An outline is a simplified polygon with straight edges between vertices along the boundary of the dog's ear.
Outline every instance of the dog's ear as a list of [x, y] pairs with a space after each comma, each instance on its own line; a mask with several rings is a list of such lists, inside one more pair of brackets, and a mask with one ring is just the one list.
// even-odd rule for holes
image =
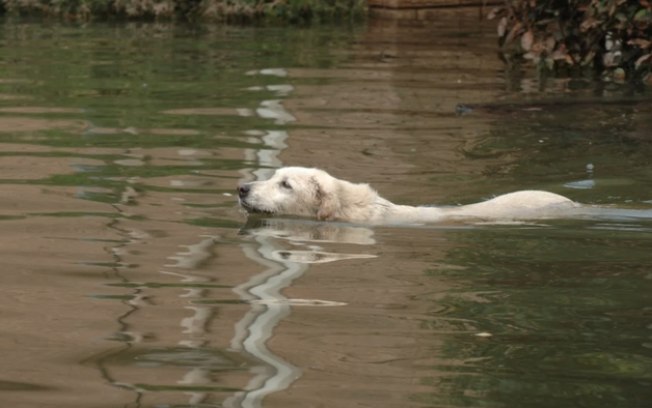
[[315, 196], [317, 204], [317, 218], [320, 220], [331, 220], [335, 218], [341, 207], [340, 201], [334, 185], [327, 186], [320, 183], [316, 178], [312, 178], [311, 181], [315, 188]]

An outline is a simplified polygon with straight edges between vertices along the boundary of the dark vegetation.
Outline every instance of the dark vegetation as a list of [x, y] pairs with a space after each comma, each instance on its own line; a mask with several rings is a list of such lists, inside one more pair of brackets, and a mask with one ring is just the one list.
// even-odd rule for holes
[[361, 17], [365, 10], [365, 0], [0, 0], [0, 10], [9, 15], [40, 15], [60, 17], [71, 20], [124, 19], [193, 21], [216, 21], [242, 23], [271, 21], [295, 23], [308, 23], [333, 21]]
[[652, 0], [505, 0], [505, 4], [493, 10], [488, 17], [496, 20], [502, 55], [509, 64], [517, 64], [524, 61], [535, 64], [540, 73], [553, 72], [557, 74], [584, 75], [591, 73], [604, 79], [619, 81], [650, 81], [652, 70]]

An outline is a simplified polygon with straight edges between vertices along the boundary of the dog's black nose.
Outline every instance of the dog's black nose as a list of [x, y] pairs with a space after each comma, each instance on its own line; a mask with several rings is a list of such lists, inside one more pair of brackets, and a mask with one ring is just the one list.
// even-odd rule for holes
[[247, 196], [250, 190], [250, 185], [248, 184], [242, 184], [238, 186], [238, 193], [240, 198], [243, 198]]

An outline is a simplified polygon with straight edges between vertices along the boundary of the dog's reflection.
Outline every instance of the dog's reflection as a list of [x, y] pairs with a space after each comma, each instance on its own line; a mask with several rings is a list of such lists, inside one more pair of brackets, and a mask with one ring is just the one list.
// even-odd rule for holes
[[370, 246], [376, 243], [373, 230], [365, 227], [334, 223], [327, 223], [296, 219], [262, 218], [249, 217], [246, 224], [241, 230], [241, 234], [256, 237], [264, 237], [276, 240], [275, 250], [270, 253], [272, 260], [284, 262], [293, 262], [303, 264], [314, 264], [353, 259], [375, 258], [376, 255], [364, 253], [354, 253], [331, 251], [325, 251], [322, 245], [329, 245], [331, 249], [339, 244], [344, 244], [350, 251], [350, 245], [361, 245]]

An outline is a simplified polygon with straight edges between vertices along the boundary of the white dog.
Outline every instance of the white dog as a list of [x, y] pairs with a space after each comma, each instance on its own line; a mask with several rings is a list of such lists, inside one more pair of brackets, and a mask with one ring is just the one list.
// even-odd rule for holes
[[504, 221], [555, 218], [580, 205], [565, 197], [549, 192], [528, 190], [515, 192], [499, 196], [487, 201], [469, 205], [450, 207], [418, 207], [394, 204], [380, 196], [366, 184], [356, 184], [338, 179], [319, 169], [298, 167], [285, 167], [277, 170], [269, 180], [241, 184], [238, 188], [239, 200], [241, 206], [250, 213], [264, 213], [276, 215], [290, 215], [314, 217], [320, 220], [336, 220], [355, 223], [378, 224], [428, 223], [452, 220], [467, 220]]

